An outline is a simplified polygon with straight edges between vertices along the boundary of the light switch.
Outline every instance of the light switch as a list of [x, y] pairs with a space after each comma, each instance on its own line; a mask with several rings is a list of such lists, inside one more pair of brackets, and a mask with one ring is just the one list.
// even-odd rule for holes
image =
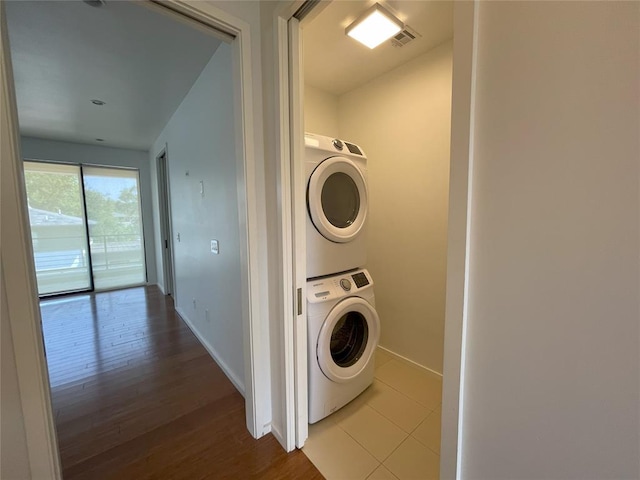
[[219, 245], [218, 240], [211, 240], [211, 253], [215, 254], [219, 254]]

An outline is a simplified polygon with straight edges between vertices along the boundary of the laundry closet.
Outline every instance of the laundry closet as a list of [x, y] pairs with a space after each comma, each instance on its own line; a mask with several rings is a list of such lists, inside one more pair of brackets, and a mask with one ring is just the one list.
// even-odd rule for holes
[[[389, 383], [369, 388], [392, 396], [385, 388], [402, 391], [392, 383], [405, 374], [385, 369], [383, 364], [392, 360], [409, 366], [408, 384], [414, 372], [423, 372], [441, 382], [443, 365], [450, 147], [453, 40], [453, 2], [420, 2], [400, 1], [380, 3], [404, 23], [403, 32], [372, 50], [345, 35], [345, 28], [375, 3], [338, 1], [321, 7], [303, 25], [304, 69], [304, 132], [336, 139], [356, 145], [366, 155], [367, 214], [366, 245], [366, 268], [372, 280], [380, 326], [379, 346], [376, 356], [376, 380], [389, 376]], [[434, 413], [438, 438], [421, 442], [439, 455], [440, 397], [430, 393], [426, 397], [417, 391], [406, 395], [424, 409], [412, 420], [386, 415], [398, 429], [397, 436], [401, 444], [426, 422], [425, 412]], [[375, 393], [368, 391], [344, 409], [372, 407], [376, 415], [384, 410], [383, 401], [376, 407]], [[399, 445], [391, 445], [382, 451], [368, 450], [382, 467], [388, 468]], [[360, 442], [353, 432], [346, 432], [367, 448], [365, 434]], [[317, 447], [311, 429], [309, 450]], [[336, 422], [350, 422], [338, 411]], [[313, 452], [304, 451], [315, 463]]]

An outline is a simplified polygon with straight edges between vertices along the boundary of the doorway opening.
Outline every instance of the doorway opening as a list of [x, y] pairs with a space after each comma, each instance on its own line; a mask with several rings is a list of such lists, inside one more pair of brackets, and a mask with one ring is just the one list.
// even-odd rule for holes
[[[443, 150], [450, 150], [450, 162], [446, 166], [449, 183], [445, 203], [445, 248], [437, 257], [446, 264], [440, 283], [440, 303], [444, 308], [440, 315], [440, 336], [447, 330], [444, 352], [440, 346], [441, 365], [438, 373], [443, 373], [442, 398], [442, 436], [440, 458], [440, 474], [444, 477], [454, 477], [460, 457], [459, 438], [461, 386], [466, 290], [467, 203], [470, 167], [469, 146], [472, 139], [471, 111], [473, 98], [471, 94], [474, 70], [476, 10], [473, 3], [431, 2], [430, 8], [454, 8], [449, 17], [450, 27], [455, 29], [454, 40], [449, 35], [449, 102], [447, 115], [451, 115], [449, 124], [445, 121], [440, 128], [450, 129], [450, 142], [439, 142]], [[288, 140], [287, 149], [280, 149], [281, 168], [290, 175], [292, 184], [283, 198], [283, 218], [293, 218], [290, 229], [286, 230], [294, 247], [290, 256], [283, 250], [285, 273], [288, 265], [292, 265], [289, 279], [292, 291], [304, 300], [285, 322], [285, 332], [291, 320], [289, 356], [295, 359], [287, 364], [290, 368], [285, 376], [296, 393], [289, 400], [287, 413], [291, 428], [287, 431], [290, 448], [303, 446], [307, 437], [307, 359], [313, 361], [307, 350], [305, 300], [306, 296], [305, 272], [305, 230], [306, 210], [300, 206], [305, 204], [305, 97], [305, 27], [337, 3], [336, 9], [357, 6], [358, 2], [309, 2], [304, 2], [301, 8], [299, 3], [276, 14], [279, 34], [279, 54], [288, 67], [279, 77], [281, 95], [290, 97], [289, 109], [278, 112], [286, 122], [281, 135]], [[341, 131], [344, 120], [335, 121], [336, 111], [348, 102], [334, 101], [317, 91], [320, 102], [316, 118], [338, 127], [324, 132], [326, 136], [353, 142], [367, 153], [370, 149], [375, 157], [377, 148], [367, 149], [368, 140], [350, 138], [361, 134]], [[424, 123], [429, 119], [429, 112], [413, 112], [414, 100], [404, 101], [404, 111], [393, 115], [395, 132], [404, 129], [415, 137], [427, 135]], [[408, 184], [421, 178], [412, 171], [389, 171], [389, 180], [405, 177], [408, 181], [407, 187], [395, 200], [387, 201], [385, 207], [396, 208], [397, 214], [381, 216], [395, 223], [402, 210], [403, 201], [410, 201], [413, 187]], [[392, 117], [383, 109], [368, 108], [376, 102], [366, 102], [358, 108], [352, 108], [347, 112], [352, 118], [361, 114], [366, 121]], [[425, 286], [420, 278], [406, 279], [397, 286], [412, 292], [415, 298], [422, 298]], [[347, 73], [350, 67], [370, 71], [375, 61], [332, 62]], [[349, 75], [335, 76], [329, 67], [317, 75], [335, 86], [350, 80]], [[400, 355], [424, 366], [405, 353], [381, 350], [381, 360], [403, 360]], [[355, 17], [344, 17], [333, 26], [343, 37], [344, 30]], [[372, 141], [399, 147], [384, 131]], [[387, 234], [390, 249], [403, 236], [401, 231], [391, 231]], [[394, 47], [406, 53], [415, 47], [416, 42]], [[379, 161], [393, 163], [399, 158], [392, 152]], [[446, 50], [446, 39], [433, 45], [433, 50]], [[381, 306], [389, 300], [384, 298], [383, 279], [376, 287], [383, 295]], [[330, 50], [324, 43], [325, 53], [341, 50], [335, 42]], [[393, 2], [394, 10], [401, 14], [403, 2]], [[375, 216], [376, 198], [371, 197], [371, 212]], [[328, 62], [316, 62], [316, 66], [322, 70]], [[378, 103], [385, 101], [385, 94], [379, 94], [377, 99]], [[411, 369], [426, 370], [407, 361]], [[411, 155], [417, 158], [424, 153], [418, 149]], [[378, 74], [391, 73], [394, 69], [389, 67]], [[419, 250], [417, 258], [428, 254], [425, 250]], [[405, 2], [419, 8], [418, 2]], [[412, 20], [402, 17], [412, 27]], [[436, 404], [441, 400], [437, 394]]]
[[[213, 89], [205, 82], [203, 88], [223, 93], [229, 113], [217, 124], [198, 123], [198, 133], [205, 135], [222, 124], [230, 127], [224, 134], [225, 156], [225, 177], [234, 190], [226, 192], [225, 207], [235, 210], [236, 222], [219, 223], [234, 233], [236, 241], [223, 241], [217, 258], [205, 243], [188, 244], [193, 228], [177, 232], [189, 259], [196, 254], [209, 261], [225, 261], [236, 251], [234, 262], [224, 263], [225, 267], [234, 266], [233, 302], [217, 302], [214, 309], [203, 305], [211, 296], [201, 302], [188, 299], [193, 311], [183, 311], [185, 322], [244, 396], [246, 427], [255, 438], [268, 433], [270, 425], [267, 339], [260, 335], [265, 292], [259, 285], [259, 278], [265, 278], [266, 264], [256, 254], [260, 238], [257, 187], [264, 179], [258, 175], [253, 154], [254, 133], [248, 24], [222, 10], [206, 11], [176, 2], [166, 2], [161, 6], [151, 2], [57, 2], [53, 4], [19, 2], [2, 6], [2, 88], [13, 109], [5, 110], [8, 122], [3, 122], [3, 140], [10, 155], [3, 155], [3, 185], [10, 182], [13, 189], [3, 189], [3, 215], [6, 205], [4, 192], [13, 193], [11, 206], [19, 213], [5, 224], [16, 232], [16, 241], [3, 244], [3, 273], [16, 281], [6, 286], [18, 374], [22, 391], [38, 393], [22, 397], [42, 400], [21, 405], [34, 433], [27, 441], [30, 454], [45, 478], [59, 478], [60, 472], [35, 283], [30, 276], [36, 270], [29, 237], [28, 213], [21, 157], [56, 162], [85, 163], [88, 157], [98, 165], [112, 166], [114, 154], [128, 155], [130, 162], [118, 162], [120, 166], [138, 168], [143, 223], [159, 211], [155, 178], [157, 148], [149, 148], [159, 131], [148, 132], [140, 116], [134, 114], [119, 120], [111, 116], [119, 109], [150, 108], [160, 128], [167, 124], [202, 71], [205, 62], [219, 51], [224, 53], [224, 68], [210, 68], [215, 73], [224, 73], [225, 89]], [[65, 77], [78, 86], [63, 91], [82, 96], [74, 101], [45, 89], [59, 84], [59, 76], [25, 75], [18, 62], [28, 59], [51, 64], [52, 71], [71, 72], [58, 56], [70, 53], [81, 73]], [[183, 167], [176, 153], [171, 169], [182, 170], [184, 180], [174, 175], [184, 190], [175, 196], [186, 200], [194, 179], [199, 197], [215, 199], [216, 188], [194, 175], [194, 166]], [[209, 330], [222, 317], [233, 320], [236, 338], [227, 342], [226, 351], [207, 344], [197, 330]], [[147, 247], [146, 260], [150, 283], [162, 261], [155, 243], [161, 237], [143, 224]], [[207, 36], [217, 39], [212, 49], [187, 46], [177, 40], [179, 29], [185, 37]], [[42, 80], [46, 95], [36, 100], [36, 109], [20, 109], [32, 97], [23, 88]], [[76, 128], [77, 138], [60, 138], [61, 131], [44, 133], [37, 124], [27, 125], [33, 112], [47, 128]], [[44, 50], [55, 47], [55, 42], [39, 41], [49, 26], [60, 35], [58, 44], [74, 45], [49, 56]], [[50, 107], [45, 113], [55, 111], [59, 100], [74, 114], [71, 120], [63, 115], [44, 118], [42, 105]], [[26, 47], [26, 56], [13, 52], [15, 79], [12, 73], [8, 37], [12, 48]], [[173, 293], [189, 295], [190, 288], [180, 289], [180, 276], [174, 273]], [[63, 11], [67, 9], [83, 9], [84, 16], [98, 19], [96, 24]], [[150, 73], [151, 81], [132, 69], [151, 66], [161, 70]], [[16, 9], [24, 9], [25, 30], [16, 26]], [[89, 85], [90, 93], [79, 85], [83, 78], [99, 73]], [[53, 26], [53, 19], [65, 21], [87, 28]], [[190, 65], [170, 69], [167, 56]], [[103, 27], [115, 19], [119, 27], [116, 35]], [[177, 213], [198, 213], [183, 204]], [[93, 53], [91, 41], [99, 43], [104, 50]], [[127, 35], [138, 35], [139, 42], [127, 43]], [[142, 57], [123, 66], [130, 54]], [[11, 175], [4, 176], [5, 160], [11, 167]], [[16, 252], [16, 262], [8, 262], [9, 252]], [[90, 129], [101, 128], [109, 135], [99, 135]], [[161, 26], [145, 23], [152, 16]], [[164, 55], [146, 54], [155, 48]], [[77, 41], [68, 41], [71, 35], [81, 35]], [[128, 13], [118, 18], [118, 12], [129, 9]], [[219, 295], [224, 289], [209, 288]], [[136, 90], [114, 92], [111, 88]], [[164, 95], [168, 87], [175, 95]], [[233, 358], [225, 361], [231, 349]], [[232, 303], [237, 311], [228, 311]], [[215, 238], [216, 232], [204, 233]], [[108, 73], [98, 71], [107, 66]], [[91, 227], [90, 217], [85, 226]]]
[[[340, 157], [360, 163], [368, 202], [367, 220], [358, 237], [362, 237], [359, 254], [352, 253], [343, 266], [366, 269], [372, 286], [371, 293], [380, 322], [380, 337], [375, 356], [370, 357], [376, 371], [368, 377], [371, 386], [336, 413], [339, 419], [335, 434], [354, 438], [374, 460], [363, 467], [363, 474], [386, 468], [398, 477], [439, 478], [446, 275], [453, 42], [453, 2], [395, 2], [385, 7], [404, 23], [404, 30], [413, 32], [403, 44], [393, 37], [371, 50], [345, 34], [345, 29], [368, 7], [368, 2], [331, 2], [309, 20], [302, 19], [304, 89], [305, 163], [320, 162], [316, 170]], [[323, 472], [323, 459], [336, 457], [330, 446], [318, 446], [317, 438], [334, 420], [329, 417], [309, 427], [309, 445], [302, 449]], [[320, 236], [307, 230], [307, 279], [314, 259], [324, 247], [311, 240]], [[309, 372], [317, 368], [315, 342], [309, 342]], [[323, 157], [314, 142], [322, 144], [324, 138], [334, 139]], [[308, 207], [313, 214], [312, 203], [312, 175], [308, 188]], [[320, 388], [310, 374], [310, 391]], [[365, 436], [358, 426], [364, 423], [369, 426]], [[359, 295], [359, 291], [345, 293], [346, 298]], [[317, 232], [323, 233], [313, 218]]]
[[167, 150], [166, 148], [156, 157], [157, 166], [158, 200], [159, 204], [160, 224], [160, 246], [162, 250], [162, 263], [165, 295], [169, 295], [175, 298], [174, 286], [173, 245], [171, 221], [171, 207], [168, 171]]

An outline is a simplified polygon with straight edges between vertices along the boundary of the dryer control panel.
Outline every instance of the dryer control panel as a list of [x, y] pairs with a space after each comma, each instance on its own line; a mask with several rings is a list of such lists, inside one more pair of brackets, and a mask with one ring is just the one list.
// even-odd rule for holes
[[365, 156], [362, 148], [357, 145], [340, 139], [328, 137], [311, 133], [305, 133], [305, 147], [315, 148], [329, 152], [338, 152], [347, 153], [363, 157]]
[[307, 281], [307, 297], [309, 302], [314, 303], [338, 299], [344, 297], [357, 295], [363, 290], [369, 288], [373, 285], [369, 272], [365, 269], [358, 270], [337, 275], [317, 278]]

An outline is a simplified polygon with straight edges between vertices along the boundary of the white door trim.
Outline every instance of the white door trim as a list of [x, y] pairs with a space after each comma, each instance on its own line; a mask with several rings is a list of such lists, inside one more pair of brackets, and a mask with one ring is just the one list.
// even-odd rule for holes
[[292, 223], [287, 228], [292, 227], [291, 235], [293, 250], [293, 260], [291, 273], [296, 293], [296, 300], [292, 313], [294, 319], [292, 340], [284, 346], [286, 350], [292, 344], [300, 347], [293, 349], [292, 366], [294, 381], [294, 402], [295, 447], [302, 448], [308, 436], [308, 394], [307, 315], [306, 288], [307, 284], [306, 273], [306, 199], [306, 189], [305, 185], [306, 171], [304, 160], [304, 122], [303, 99], [304, 95], [303, 68], [303, 50], [299, 21], [294, 18], [288, 18], [288, 58], [287, 67], [295, 66], [289, 69], [289, 94], [286, 100], [288, 104], [290, 116], [289, 132], [290, 136], [291, 154], [288, 164], [290, 166], [291, 190], [289, 205], [292, 211], [291, 218]]
[[475, 92], [478, 14], [478, 0], [470, 2], [454, 2], [454, 28], [451, 133], [449, 202], [448, 223], [447, 273], [443, 383], [440, 478], [445, 479], [461, 478], [462, 473], [464, 382], [468, 289], [469, 255], [469, 237], [471, 229], [472, 182]]
[[[282, 319], [274, 323], [270, 333], [282, 347], [279, 352], [272, 352], [274, 357], [279, 354], [278, 363], [273, 366], [281, 370], [280, 381], [281, 405], [276, 405], [282, 412], [281, 428], [274, 424], [273, 433], [287, 452], [303, 446], [308, 434], [307, 362], [306, 337], [307, 333], [306, 312], [306, 209], [295, 209], [294, 198], [304, 194], [304, 164], [296, 168], [291, 158], [302, 154], [304, 147], [302, 116], [302, 85], [299, 79], [302, 72], [290, 69], [291, 62], [299, 62], [303, 56], [298, 37], [299, 29], [298, 21], [292, 17], [303, 0], [283, 1], [273, 16], [275, 80], [276, 99], [274, 103], [276, 115], [275, 129], [277, 168], [278, 216], [281, 239], [279, 255], [281, 261], [279, 274], [282, 280], [281, 289]], [[293, 127], [292, 117], [299, 118]], [[297, 76], [290, 79], [290, 73]], [[302, 348], [293, 348], [299, 344]], [[292, 36], [296, 40], [290, 42]]]
[[20, 146], [15, 88], [9, 48], [4, 2], [0, 7], [1, 53], [0, 63], [2, 87], [1, 108], [1, 184], [2, 251], [1, 258], [2, 278], [7, 295], [7, 301], [25, 431], [31, 478], [61, 479], [61, 469], [51, 403], [49, 379], [45, 356], [31, 239], [30, 234]]
[[[468, 259], [468, 236], [471, 218], [470, 214], [471, 188], [470, 184], [473, 118], [473, 91], [475, 87], [475, 59], [477, 18], [477, 0], [470, 2], [454, 2], [454, 47], [452, 101], [451, 162], [446, 312], [445, 330], [443, 406], [442, 431], [441, 478], [460, 478], [459, 460], [461, 452], [463, 382], [464, 374], [464, 336], [466, 316]], [[282, 182], [282, 175], [278, 178], [281, 201], [278, 214], [283, 225], [283, 259], [287, 254], [286, 249], [288, 241], [294, 250], [303, 247], [296, 243], [290, 205], [305, 201], [297, 195], [290, 182]], [[306, 342], [294, 342], [295, 335], [284, 334], [285, 346], [283, 354], [285, 367], [285, 390], [297, 388], [291, 383], [295, 370], [301, 366], [293, 360], [302, 357], [301, 352], [306, 350]], [[292, 90], [295, 86], [286, 84], [293, 78], [303, 83], [302, 75], [291, 72], [292, 62], [285, 65], [279, 64], [277, 83], [276, 87], [281, 95]], [[278, 111], [280, 128], [288, 125], [292, 136], [303, 128], [302, 119], [294, 123], [290, 112], [303, 107], [295, 105], [298, 97], [292, 96], [292, 108], [288, 109], [280, 107]], [[307, 418], [308, 412], [297, 411], [293, 402], [287, 402], [285, 420], [287, 433], [295, 429], [291, 425], [298, 425], [301, 418]], [[295, 167], [295, 157], [281, 144], [277, 145], [281, 172], [290, 171]], [[276, 30], [277, 40], [277, 55], [281, 56], [290, 41], [286, 30], [280, 28]], [[290, 2], [277, 13], [278, 21], [288, 21], [301, 1]], [[285, 277], [291, 265], [284, 260], [283, 267], [285, 288], [295, 288], [298, 272], [296, 268], [289, 279]], [[294, 322], [293, 315], [287, 316], [285, 311], [285, 333]], [[290, 446], [293, 442], [287, 441], [285, 445]], [[285, 138], [286, 134], [281, 133], [280, 138]], [[297, 85], [301, 92], [303, 85]]]

